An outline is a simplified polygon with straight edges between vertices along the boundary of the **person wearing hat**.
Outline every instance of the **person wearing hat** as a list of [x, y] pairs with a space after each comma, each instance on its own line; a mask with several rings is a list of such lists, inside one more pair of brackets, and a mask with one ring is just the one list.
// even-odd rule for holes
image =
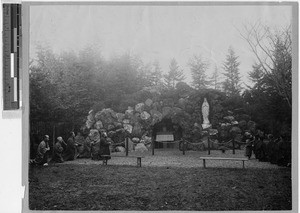
[[48, 166], [48, 154], [50, 150], [49, 143], [49, 136], [47, 135], [45, 135], [43, 139], [38, 146], [37, 151], [36, 158], [34, 159], [34, 163], [38, 165]]
[[64, 151], [62, 144], [66, 145], [66, 144], [63, 139], [63, 138], [59, 136], [57, 139], [57, 141], [54, 146], [54, 154], [52, 160], [54, 162], [59, 163], [63, 163], [64, 161], [63, 156], [62, 158], [63, 149]]

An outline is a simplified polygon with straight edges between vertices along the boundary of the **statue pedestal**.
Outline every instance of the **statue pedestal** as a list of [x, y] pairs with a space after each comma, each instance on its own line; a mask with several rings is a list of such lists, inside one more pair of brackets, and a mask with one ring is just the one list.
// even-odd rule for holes
[[203, 130], [207, 129], [211, 127], [211, 124], [202, 124], [202, 126]]

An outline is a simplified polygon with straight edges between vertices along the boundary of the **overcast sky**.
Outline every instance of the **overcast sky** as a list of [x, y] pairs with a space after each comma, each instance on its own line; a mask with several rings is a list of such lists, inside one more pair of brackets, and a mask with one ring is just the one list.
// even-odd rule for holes
[[222, 64], [225, 59], [229, 46], [233, 47], [240, 62], [240, 71], [242, 80], [248, 83], [247, 74], [251, 69], [255, 59], [247, 44], [240, 36], [236, 28], [241, 29], [244, 24], [259, 21], [267, 26], [279, 28], [290, 24], [292, 19], [292, 6], [265, 6], [261, 5], [227, 6], [210, 5], [178, 6], [171, 6], [105, 5], [45, 5], [43, 6], [31, 6], [30, 11], [30, 57], [35, 58], [35, 49], [38, 44], [50, 46], [55, 53], [72, 50], [77, 51], [89, 45], [97, 44], [101, 49], [102, 54], [106, 59], [113, 55], [128, 52], [134, 55], [138, 55], [145, 63], [152, 62], [156, 60], [160, 63], [163, 71], [167, 72], [171, 59], [175, 58], [187, 77], [187, 83], [191, 80], [190, 73], [187, 63], [194, 54], [200, 55], [211, 64], [207, 74], [210, 76], [216, 65], [222, 73]]

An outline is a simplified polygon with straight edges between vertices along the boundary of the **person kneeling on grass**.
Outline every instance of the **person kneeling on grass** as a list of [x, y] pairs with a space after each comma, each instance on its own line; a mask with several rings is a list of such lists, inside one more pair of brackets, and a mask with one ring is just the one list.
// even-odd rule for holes
[[50, 150], [49, 143], [48, 145], [49, 137], [48, 135], [45, 135], [43, 141], [41, 141], [39, 145], [38, 145], [36, 157], [33, 161], [32, 163], [35, 164], [39, 165], [48, 166], [48, 154]]
[[66, 147], [66, 143], [64, 141], [62, 137], [58, 137], [57, 140], [57, 141], [54, 146], [54, 154], [52, 160], [54, 162], [58, 163], [62, 163], [64, 162], [63, 155], [62, 157], [63, 150], [64, 150], [62, 145], [64, 144]]
[[110, 151], [109, 147], [111, 143], [108, 141], [107, 137], [107, 133], [105, 131], [101, 131], [100, 147], [99, 154], [100, 158], [98, 159], [101, 160], [107, 159], [108, 160], [112, 158], [110, 157], [103, 157], [103, 155], [110, 155]]
[[70, 132], [70, 135], [67, 141], [67, 144], [66, 149], [64, 155], [64, 160], [67, 161], [71, 161], [75, 159], [76, 148], [75, 139], [75, 134], [72, 130], [72, 132]]

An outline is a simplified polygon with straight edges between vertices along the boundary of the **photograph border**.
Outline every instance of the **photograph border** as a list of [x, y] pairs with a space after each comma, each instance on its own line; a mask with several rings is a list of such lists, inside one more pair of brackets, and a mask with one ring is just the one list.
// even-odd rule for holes
[[[291, 168], [292, 176], [292, 211], [273, 211], [276, 212], [298, 212], [298, 143], [299, 133], [298, 118], [299, 114], [298, 113], [299, 81], [298, 83], [299, 75], [297, 71], [299, 66], [299, 52], [298, 43], [299, 19], [298, 2], [241, 2], [243, 1], [235, 2], [207, 2], [209, 1], [201, 2], [160, 2], [156, 1], [152, 2], [135, 1], [123, 2], [124, 1], [116, 2], [110, 2], [106, 1], [102, 2], [92, 1], [87, 2], [81, 1], [76, 1], [70, 2], [66, 1], [58, 2], [51, 2], [49, 1], [45, 2], [27, 1], [22, 3], [22, 73], [22, 104], [23, 102], [22, 111], [22, 185], [25, 186], [25, 195], [22, 201], [22, 212], [55, 212], [53, 211], [45, 211], [29, 210], [29, 195], [28, 190], [29, 185], [28, 181], [29, 163], [29, 147], [30, 139], [29, 135], [30, 128], [29, 123], [30, 119], [29, 114], [29, 65], [29, 61], [30, 11], [30, 7], [41, 5], [120, 5], [138, 5], [149, 6], [153, 5], [162, 6], [169, 6], [173, 5], [184, 6], [240, 6], [263, 5], [272, 6], [277, 5], [288, 6], [292, 6], [292, 40], [293, 44], [292, 53], [293, 58], [292, 63], [292, 142], [292, 169]], [[241, 211], [244, 212], [261, 212], [259, 211]], [[107, 212], [121, 212], [119, 211], [104, 211]], [[75, 211], [78, 212], [88, 212], [86, 211]], [[129, 211], [132, 212], [142, 212], [140, 211]], [[219, 211], [208, 211], [211, 212], [221, 212]], [[62, 210], [61, 212], [71, 212]], [[235, 211], [225, 211], [228, 212], [237, 212]], [[100, 212], [100, 210], [92, 212]], [[162, 211], [154, 211], [157, 212], [164, 212]]]

